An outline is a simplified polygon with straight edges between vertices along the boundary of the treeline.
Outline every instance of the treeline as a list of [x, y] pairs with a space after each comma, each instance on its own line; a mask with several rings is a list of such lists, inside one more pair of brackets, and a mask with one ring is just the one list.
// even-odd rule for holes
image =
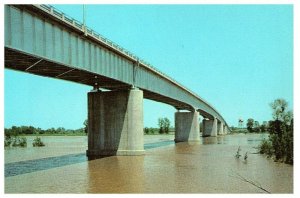
[[248, 132], [252, 133], [254, 132], [258, 133], [261, 132], [269, 132], [270, 128], [270, 125], [271, 127], [273, 121], [272, 120], [268, 121], [263, 121], [261, 125], [257, 120], [256, 122], [253, 118], [249, 118], [247, 121], [247, 128]]
[[18, 126], [13, 126], [10, 128], [6, 128], [4, 129], [5, 133], [5, 136], [10, 136], [27, 135], [46, 134], [50, 134], [48, 135], [54, 134], [52, 135], [59, 134], [85, 134], [86, 132], [85, 128], [75, 129], [77, 130], [68, 129], [62, 128], [64, 127], [52, 128], [44, 130], [40, 128], [36, 128], [32, 126], [24, 126], [16, 127]]
[[274, 121], [274, 120], [267, 121], [263, 121], [262, 124], [258, 123], [260, 122], [253, 119], [254, 118], [249, 118], [248, 120], [247, 118], [246, 128], [241, 128], [232, 126], [231, 129], [233, 131], [237, 133], [248, 133], [246, 132], [253, 133], [268, 133], [272, 132], [273, 128], [272, 129]]
[[[144, 134], [150, 135], [153, 134], [163, 134], [160, 132], [164, 131], [159, 129], [161, 128], [146, 127], [144, 129]], [[168, 135], [170, 133], [174, 133], [175, 131], [176, 130], [172, 127], [170, 127], [168, 131]]]

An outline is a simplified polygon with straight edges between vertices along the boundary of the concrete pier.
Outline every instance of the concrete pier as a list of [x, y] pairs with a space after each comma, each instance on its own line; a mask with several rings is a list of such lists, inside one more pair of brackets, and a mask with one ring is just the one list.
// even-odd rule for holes
[[224, 130], [224, 134], [227, 134], [228, 133], [228, 129], [227, 126], [224, 125], [224, 129], [222, 130]]
[[222, 122], [218, 122], [218, 135], [224, 135], [224, 129], [223, 131], [224, 127], [224, 124]]
[[196, 141], [200, 141], [199, 117], [199, 113], [196, 111], [194, 112], [176, 112], [175, 115], [175, 142], [181, 142]]
[[143, 155], [144, 153], [143, 119], [143, 91], [136, 89], [132, 89], [130, 90], [112, 91], [100, 92], [102, 91], [88, 93], [88, 145], [87, 156], [90, 157], [120, 155]]
[[217, 122], [218, 122], [216, 118], [212, 119], [214, 120], [209, 120], [203, 119], [203, 134], [204, 138], [206, 136], [217, 136]]

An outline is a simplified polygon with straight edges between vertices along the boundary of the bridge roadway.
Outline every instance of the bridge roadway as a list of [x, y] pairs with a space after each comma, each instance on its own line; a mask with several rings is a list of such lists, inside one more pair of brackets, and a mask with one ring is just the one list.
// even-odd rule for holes
[[[203, 116], [204, 136], [214, 136], [226, 134], [229, 129], [225, 120], [211, 105], [196, 94], [138, 57], [70, 17], [50, 6], [44, 5], [5, 5], [5, 68], [21, 71], [38, 75], [60, 79], [93, 86], [94, 90], [88, 94], [89, 145], [87, 155], [91, 156], [116, 154], [121, 155], [136, 155], [143, 154], [143, 106], [142, 99], [144, 98], [172, 105], [178, 110], [175, 114], [175, 141], [199, 141], [199, 114]], [[184, 109], [190, 112], [179, 112]]]

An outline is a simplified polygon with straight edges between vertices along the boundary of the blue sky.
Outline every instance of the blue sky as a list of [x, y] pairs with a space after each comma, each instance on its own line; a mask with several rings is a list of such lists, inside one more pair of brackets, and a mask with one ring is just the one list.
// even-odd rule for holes
[[[223, 116], [230, 126], [237, 125], [238, 118], [247, 119], [251, 117], [260, 122], [271, 119], [271, 110], [268, 104], [277, 98], [283, 98], [287, 100], [291, 109], [293, 105], [293, 7], [288, 5], [129, 5], [87, 5], [86, 21], [88, 26], [118, 44], [132, 52], [195, 92], [215, 107]], [[87, 115], [87, 93], [91, 87], [64, 81], [36, 76], [5, 69], [4, 115], [5, 127], [10, 127], [14, 125], [31, 125], [42, 128], [61, 127], [73, 129], [81, 127], [83, 122]], [[168, 117], [174, 126], [174, 107], [144, 99], [144, 125], [148, 127], [156, 127], [158, 117]], [[59, 9], [75, 19], [82, 21], [82, 5], [54, 5]]]

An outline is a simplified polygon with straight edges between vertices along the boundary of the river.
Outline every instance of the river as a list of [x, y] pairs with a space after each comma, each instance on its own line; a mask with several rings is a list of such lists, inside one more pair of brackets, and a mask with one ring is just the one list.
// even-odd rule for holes
[[[32, 147], [32, 141], [34, 137], [27, 136], [28, 142], [27, 148], [6, 148], [4, 152], [5, 162], [5, 193], [266, 193], [266, 191], [273, 193], [293, 193], [293, 166], [282, 163], [278, 163], [259, 154], [255, 148], [263, 138], [267, 138], [267, 134], [237, 134], [217, 137], [202, 138], [198, 143], [173, 143], [174, 135], [145, 135], [145, 146], [146, 154], [142, 156], [114, 156], [88, 161], [85, 155], [87, 147], [87, 136], [48, 136], [42, 137], [46, 147]], [[239, 146], [241, 150], [241, 159], [234, 158]], [[244, 161], [244, 155], [248, 151], [248, 158]]]

